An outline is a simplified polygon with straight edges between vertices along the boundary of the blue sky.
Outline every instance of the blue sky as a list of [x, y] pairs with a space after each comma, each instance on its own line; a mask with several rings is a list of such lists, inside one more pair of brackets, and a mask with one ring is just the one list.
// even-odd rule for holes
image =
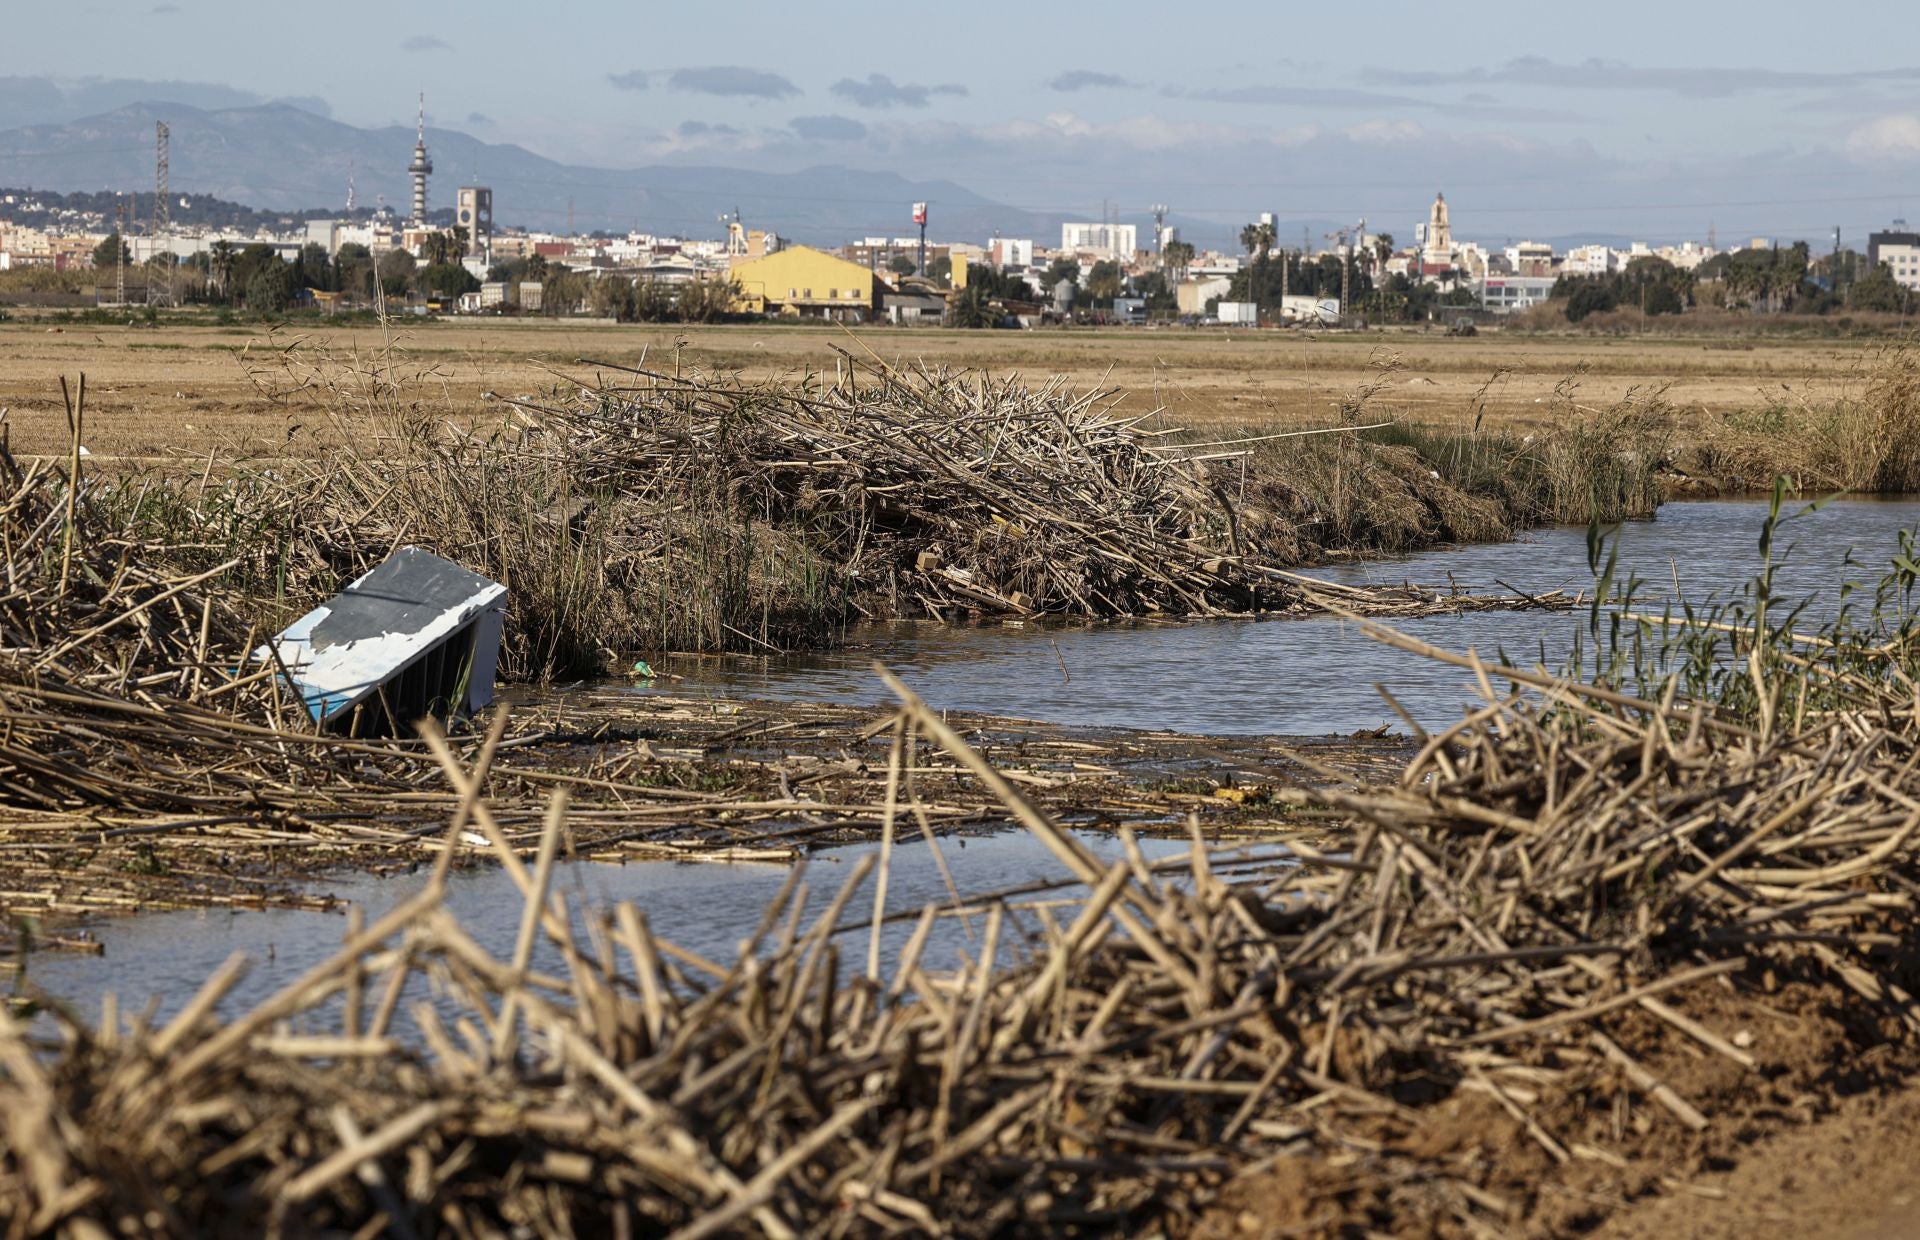
[[1087, 5], [982, 2], [950, 7], [844, 2], [659, 5], [602, 1], [263, 4], [256, 0], [10, 5], [0, 76], [0, 129], [28, 114], [27, 98], [78, 108], [155, 81], [187, 104], [291, 98], [355, 125], [412, 124], [414, 92], [427, 91], [430, 122], [574, 163], [621, 167], [667, 162], [787, 169], [836, 164], [952, 179], [1002, 202], [1096, 214], [1107, 200], [1136, 212], [1155, 200], [1221, 222], [1272, 209], [1288, 219], [1354, 219], [1408, 236], [1435, 189], [1446, 189], [1461, 236], [1551, 236], [1599, 228], [1663, 238], [1704, 234], [1821, 236], [1838, 223], [1854, 234], [1920, 210], [1920, 47], [1906, 6], [1851, 2], [1567, 6], [1507, 3], [1329, 5], [1110, 3]]

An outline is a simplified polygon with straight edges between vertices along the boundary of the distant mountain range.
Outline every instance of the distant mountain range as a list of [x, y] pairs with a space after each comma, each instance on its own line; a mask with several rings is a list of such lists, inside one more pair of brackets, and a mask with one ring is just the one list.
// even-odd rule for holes
[[[430, 128], [426, 139], [436, 170], [430, 185], [430, 207], [448, 207], [459, 184], [491, 185], [499, 223], [539, 230], [640, 230], [663, 234], [719, 236], [719, 217], [738, 209], [746, 225], [815, 244], [838, 244], [867, 235], [909, 235], [911, 203], [929, 201], [935, 237], [983, 241], [994, 234], [1048, 241], [1059, 236], [1060, 216], [1009, 207], [948, 181], [914, 181], [892, 174], [831, 166], [779, 174], [720, 167], [654, 166], [630, 170], [564, 165], [514, 145], [486, 143], [460, 131]], [[0, 130], [0, 184], [54, 190], [152, 190], [156, 120], [170, 125], [170, 188], [286, 212], [345, 203], [350, 176], [355, 181], [357, 206], [372, 206], [378, 196], [404, 211], [411, 191], [406, 171], [416, 134], [407, 128], [361, 129], [283, 103], [209, 110], [165, 102], [135, 104], [81, 120]]]

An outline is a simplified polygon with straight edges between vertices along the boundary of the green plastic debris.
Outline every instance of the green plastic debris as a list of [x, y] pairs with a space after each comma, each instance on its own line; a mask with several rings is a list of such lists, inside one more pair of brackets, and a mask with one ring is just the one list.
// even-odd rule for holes
[[645, 660], [638, 660], [633, 667], [633, 672], [637, 675], [644, 678], [651, 679], [656, 677], [656, 673]]

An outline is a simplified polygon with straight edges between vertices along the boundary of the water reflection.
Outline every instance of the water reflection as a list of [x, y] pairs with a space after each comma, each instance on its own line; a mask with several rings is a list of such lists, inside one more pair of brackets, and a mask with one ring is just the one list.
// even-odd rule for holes
[[[31, 957], [28, 975], [35, 986], [95, 1020], [106, 992], [116, 992], [123, 1012], [137, 1012], [151, 998], [161, 1021], [178, 1011], [232, 952], [246, 952], [253, 966], [219, 1008], [228, 1017], [257, 1003], [339, 950], [348, 922], [339, 912], [222, 909], [157, 913], [97, 923], [93, 933], [105, 946], [105, 958], [42, 952]], [[577, 915], [599, 916], [618, 902], [631, 902], [644, 913], [656, 936], [723, 965], [730, 963], [792, 872], [787, 865], [645, 862], [618, 865], [582, 861], [558, 865], [554, 885]], [[1023, 902], [1085, 895], [1068, 870], [1033, 836], [1019, 832], [942, 839], [940, 847], [962, 899], [1021, 889]], [[503, 959], [510, 955], [524, 904], [518, 890], [500, 867], [490, 865], [453, 875], [445, 905], [480, 944]], [[918, 840], [902, 840], [890, 866], [888, 913], [915, 914], [928, 903], [951, 907], [952, 898], [932, 849]], [[808, 862], [802, 927], [810, 927], [876, 843], [821, 849]], [[319, 886], [364, 908], [369, 923], [423, 889], [425, 868], [416, 874], [396, 877], [348, 876]], [[929, 969], [950, 969], [979, 954], [982, 918], [945, 918], [930, 937], [923, 959]], [[868, 941], [865, 929], [836, 938], [844, 975], [864, 970]], [[887, 973], [913, 930], [910, 918], [883, 925], [882, 956]], [[870, 877], [849, 902], [842, 922], [871, 921], [875, 883]], [[1075, 833], [1104, 865], [1122, 854], [1117, 838], [1107, 833]], [[1185, 852], [1186, 844], [1143, 838], [1140, 849], [1150, 861]], [[1025, 947], [1019, 925], [1005, 931], [1001, 959], [1010, 964]], [[559, 953], [544, 941], [534, 960], [536, 969], [560, 970]], [[433, 998], [424, 984], [416, 984], [408, 1000]]]
[[[1315, 734], [1345, 732], [1398, 722], [1372, 686], [1381, 681], [1425, 724], [1448, 723], [1476, 693], [1469, 674], [1378, 645], [1347, 623], [1330, 619], [1117, 624], [1100, 626], [891, 624], [857, 630], [852, 647], [825, 655], [770, 659], [662, 659], [654, 664], [683, 678], [661, 682], [658, 691], [819, 701], [882, 702], [888, 697], [870, 669], [875, 659], [890, 666], [937, 708], [977, 711], [1064, 723], [1220, 734]], [[1696, 603], [1737, 590], [1758, 568], [1757, 540], [1766, 505], [1752, 500], [1669, 504], [1656, 522], [1630, 523], [1618, 535], [1621, 569], [1644, 579], [1641, 598], [1671, 598], [1676, 586]], [[1557, 527], [1531, 532], [1519, 540], [1321, 570], [1321, 576], [1350, 583], [1408, 581], [1488, 592], [1507, 586], [1531, 593], [1591, 590], [1585, 528]], [[1837, 605], [1841, 580], [1874, 581], [1898, 548], [1898, 532], [1920, 523], [1920, 500], [1840, 500], [1786, 527], [1775, 555], [1787, 552], [1777, 588], [1788, 597], [1811, 597], [1822, 611]], [[1402, 622], [1398, 627], [1438, 646], [1561, 666], [1585, 614], [1479, 613]]]

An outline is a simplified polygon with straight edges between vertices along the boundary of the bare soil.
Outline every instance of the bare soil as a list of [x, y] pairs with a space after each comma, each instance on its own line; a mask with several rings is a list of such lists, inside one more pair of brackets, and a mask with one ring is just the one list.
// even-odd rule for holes
[[1601, 1025], [1618, 1044], [1710, 1122], [1696, 1133], [1604, 1060], [1584, 1058], [1584, 1034], [1545, 1054], [1537, 1066], [1566, 1074], [1531, 1097], [1518, 1093], [1522, 1113], [1571, 1156], [1560, 1162], [1507, 1108], [1487, 1093], [1461, 1090], [1378, 1125], [1379, 1149], [1355, 1150], [1350, 1160], [1297, 1157], [1232, 1188], [1194, 1230], [1199, 1238], [1474, 1234], [1452, 1215], [1416, 1218], [1382, 1212], [1380, 1188], [1390, 1181], [1443, 1169], [1507, 1205], [1511, 1235], [1590, 1236], [1613, 1240], [1741, 1240], [1773, 1234], [1883, 1240], [1920, 1234], [1920, 1044], [1899, 1017], [1833, 985], [1787, 980], [1758, 969], [1726, 988], [1698, 986], [1672, 1005], [1754, 1057], [1748, 1069], [1640, 1010]]

